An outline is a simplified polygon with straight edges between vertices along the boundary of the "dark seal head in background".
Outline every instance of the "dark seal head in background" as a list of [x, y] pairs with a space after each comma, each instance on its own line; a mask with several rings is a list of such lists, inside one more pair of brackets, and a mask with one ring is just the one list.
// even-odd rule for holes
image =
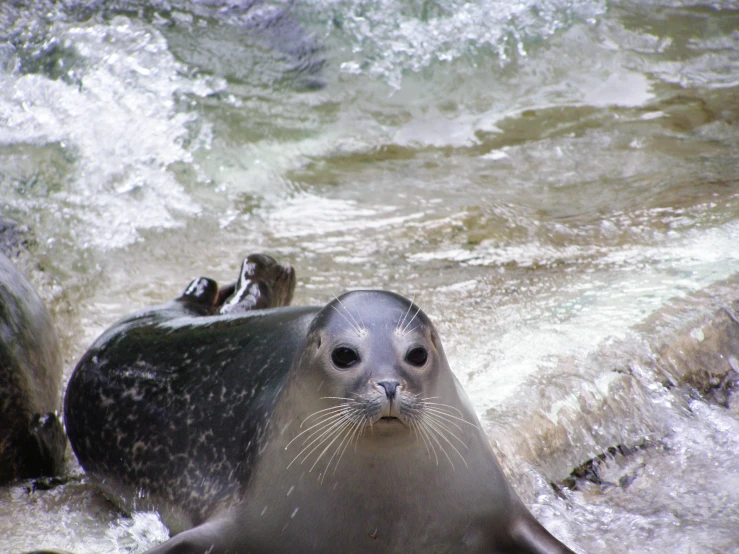
[[0, 253], [0, 415], [0, 483], [19, 479], [60, 474], [63, 467], [66, 440], [58, 415], [63, 366], [57, 333], [50, 315], [39, 296], [27, 280], [4, 255]]

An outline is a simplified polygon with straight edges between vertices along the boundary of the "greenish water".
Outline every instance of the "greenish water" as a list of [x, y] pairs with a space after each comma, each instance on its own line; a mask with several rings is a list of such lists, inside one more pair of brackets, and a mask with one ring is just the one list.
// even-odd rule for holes
[[[66, 375], [96, 335], [127, 312], [174, 297], [197, 274], [231, 282], [244, 254], [262, 250], [295, 265], [299, 279], [295, 304], [323, 303], [342, 291], [367, 287], [392, 289], [416, 300], [439, 326], [451, 365], [466, 388], [514, 485], [541, 521], [578, 552], [739, 552], [738, 408], [717, 406], [701, 399], [678, 400], [637, 360], [650, 359], [635, 326], [673, 297], [683, 296], [739, 272], [739, 3], [671, 0], [594, 2], [524, 1], [319, 1], [309, 3], [263, 2], [9, 2], [0, 6], [0, 214], [29, 227], [33, 245], [19, 260], [54, 312], [65, 345]], [[17, 552], [46, 545], [80, 552], [141, 552], [167, 535], [154, 514], [120, 515], [85, 482], [30, 494], [21, 486], [0, 491], [0, 551]], [[611, 472], [635, 476], [628, 487], [595, 488], [557, 495], [548, 483], [559, 482], [576, 466], [616, 444], [637, 445], [647, 439], [667, 446], [644, 451]], [[613, 366], [635, 366], [639, 387], [614, 376]]]

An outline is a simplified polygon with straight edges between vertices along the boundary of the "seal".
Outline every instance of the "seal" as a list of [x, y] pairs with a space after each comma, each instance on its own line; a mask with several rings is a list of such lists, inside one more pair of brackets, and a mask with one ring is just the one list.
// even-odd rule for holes
[[461, 385], [450, 370], [436, 329], [419, 307], [401, 296], [387, 291], [353, 291], [322, 307], [286, 307], [196, 317], [171, 304], [137, 314], [115, 325], [93, 344], [76, 367], [66, 392], [66, 425], [71, 444], [82, 466], [110, 495], [128, 509], [156, 509], [176, 536], [151, 550], [152, 554], [197, 553], [306, 553], [310, 552], [505, 553], [551, 554], [572, 552], [538, 523], [507, 483]]
[[50, 315], [41, 299], [32, 286], [7, 257], [0, 253], [0, 415], [0, 483], [27, 478], [58, 475], [63, 467], [66, 439], [58, 416], [61, 400], [62, 360], [57, 333]]

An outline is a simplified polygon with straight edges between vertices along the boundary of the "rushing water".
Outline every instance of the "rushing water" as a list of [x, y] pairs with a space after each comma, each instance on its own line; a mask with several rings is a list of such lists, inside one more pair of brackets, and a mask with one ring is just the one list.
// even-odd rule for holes
[[[232, 282], [244, 254], [262, 250], [296, 266], [299, 279], [295, 303], [324, 303], [340, 291], [367, 287], [392, 289], [415, 299], [439, 326], [451, 364], [473, 401], [504, 467], [525, 502], [548, 528], [579, 552], [739, 553], [739, 403], [729, 386], [723, 399], [665, 380], [659, 348], [684, 331], [691, 318], [729, 304], [739, 293], [739, 211], [739, 3], [728, 0], [507, 1], [327, 0], [299, 3], [272, 1], [9, 1], [0, 5], [0, 214], [28, 229], [20, 263], [55, 314], [65, 347], [66, 376], [92, 340], [122, 314], [172, 298], [197, 274]], [[26, 484], [0, 489], [0, 552], [19, 552], [43, 546], [88, 553], [139, 553], [168, 536], [154, 513], [121, 514], [89, 485], [70, 456], [70, 481], [46, 490]], [[569, 471], [618, 444], [627, 447], [604, 460], [597, 479], [566, 487]], [[662, 310], [667, 301], [708, 287], [707, 293]]]

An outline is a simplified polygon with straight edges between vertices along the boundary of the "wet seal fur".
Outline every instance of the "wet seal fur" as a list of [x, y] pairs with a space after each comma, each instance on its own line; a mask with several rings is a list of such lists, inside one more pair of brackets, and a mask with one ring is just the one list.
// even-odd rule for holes
[[571, 552], [536, 521], [506, 481], [463, 389], [449, 368], [437, 332], [425, 314], [411, 302], [391, 291], [356, 291], [342, 295], [324, 307], [286, 307], [227, 314], [192, 316], [190, 300], [178, 301], [127, 318], [102, 335], [79, 362], [66, 393], [66, 424], [73, 448], [85, 470], [128, 509], [156, 509], [176, 536], [151, 550], [150, 554], [355, 552], [556, 554]]
[[63, 468], [66, 439], [58, 414], [61, 401], [62, 359], [57, 333], [50, 315], [34, 288], [4, 254], [0, 254], [0, 483], [27, 478], [58, 475]]

